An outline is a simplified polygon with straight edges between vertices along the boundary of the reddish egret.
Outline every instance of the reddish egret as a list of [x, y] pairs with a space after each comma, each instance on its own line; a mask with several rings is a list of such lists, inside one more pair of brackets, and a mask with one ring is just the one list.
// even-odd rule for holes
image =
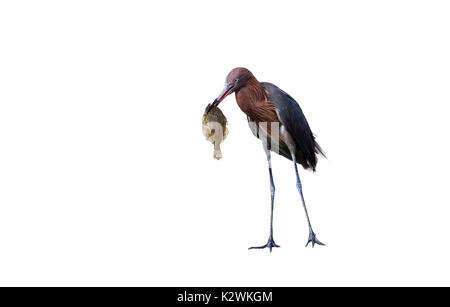
[[273, 151], [293, 161], [296, 177], [296, 183], [306, 215], [309, 228], [309, 235], [306, 247], [311, 242], [313, 248], [315, 244], [324, 245], [316, 237], [311, 225], [303, 194], [301, 181], [298, 172], [297, 163], [301, 164], [303, 168], [315, 170], [318, 154], [324, 155], [322, 150], [318, 144], [298, 103], [288, 94], [273, 84], [265, 82], [259, 82], [247, 68], [235, 68], [228, 74], [224, 89], [209, 107], [208, 112], [215, 108], [224, 98], [234, 92], [237, 103], [241, 109], [246, 114], [252, 132], [261, 139], [267, 156], [270, 179], [271, 196], [270, 234], [267, 244], [250, 248], [262, 249], [268, 247], [271, 252], [273, 247], [279, 247], [273, 240], [273, 215], [275, 188], [272, 173], [271, 156], [270, 152]]

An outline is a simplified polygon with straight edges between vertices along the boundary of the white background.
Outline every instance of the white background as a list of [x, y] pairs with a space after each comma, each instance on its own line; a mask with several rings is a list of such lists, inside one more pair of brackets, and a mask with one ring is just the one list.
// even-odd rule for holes
[[[0, 285], [181, 286], [450, 285], [450, 198], [448, 189], [449, 163], [450, 6], [447, 1], [281, 1], [228, 1], [3, 1], [0, 5]], [[230, 69], [241, 65], [249, 68], [259, 80], [275, 83], [298, 100], [328, 158], [320, 160], [316, 173], [301, 170], [306, 200], [316, 234], [327, 247], [304, 248], [309, 231], [297, 191], [292, 163], [279, 156], [272, 157], [276, 187], [274, 236], [281, 249], [247, 251], [248, 246], [264, 244], [268, 238], [270, 198], [267, 165], [261, 145], [251, 133], [233, 95], [220, 104], [229, 121], [229, 135], [223, 144], [223, 160], [213, 160], [213, 146], [205, 141], [200, 128], [203, 109], [217, 96]]]

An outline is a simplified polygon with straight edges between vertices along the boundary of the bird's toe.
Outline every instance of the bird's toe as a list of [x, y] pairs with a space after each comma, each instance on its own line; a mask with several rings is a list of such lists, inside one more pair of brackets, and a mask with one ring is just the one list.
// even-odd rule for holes
[[311, 241], [312, 248], [315, 244], [323, 246], [325, 246], [325, 244], [318, 240], [316, 237], [315, 233], [311, 231], [309, 235], [307, 243], [305, 247], [307, 247]]
[[272, 248], [277, 247], [277, 248], [280, 247], [280, 246], [276, 244], [272, 238], [269, 238], [269, 240], [265, 245], [259, 246], [250, 247], [249, 250], [252, 249], [260, 249], [269, 248], [270, 252], [272, 251]]

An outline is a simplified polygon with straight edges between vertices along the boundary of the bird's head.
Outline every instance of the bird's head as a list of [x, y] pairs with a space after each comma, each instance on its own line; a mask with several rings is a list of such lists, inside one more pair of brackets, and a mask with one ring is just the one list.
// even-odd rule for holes
[[231, 70], [229, 74], [227, 75], [224, 89], [222, 91], [219, 95], [210, 106], [207, 111], [208, 113], [213, 109], [218, 106], [220, 102], [232, 93], [237, 91], [243, 87], [251, 80], [255, 78], [251, 72], [247, 69], [242, 67], [238, 67]]

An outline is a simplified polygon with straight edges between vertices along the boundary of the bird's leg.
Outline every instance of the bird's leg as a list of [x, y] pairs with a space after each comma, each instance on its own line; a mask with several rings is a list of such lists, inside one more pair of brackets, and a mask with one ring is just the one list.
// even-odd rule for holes
[[316, 244], [321, 245], [325, 245], [317, 239], [315, 234], [312, 228], [310, 220], [306, 206], [302, 190], [302, 186], [298, 172], [298, 171], [295, 154], [292, 154], [292, 161], [293, 159], [296, 174], [297, 186], [297, 188], [301, 197], [307, 220], [309, 228], [309, 235], [307, 243], [305, 247], [307, 247], [310, 242], [312, 243], [312, 248]]
[[268, 247], [271, 253], [273, 247], [280, 247], [274, 242], [273, 237], [273, 211], [274, 205], [275, 187], [272, 174], [271, 159], [270, 151], [266, 149], [267, 158], [269, 167], [270, 182], [271, 192], [271, 206], [270, 227], [270, 233], [269, 238], [267, 244], [266, 244], [262, 246], [251, 247], [248, 249], [262, 249]]

